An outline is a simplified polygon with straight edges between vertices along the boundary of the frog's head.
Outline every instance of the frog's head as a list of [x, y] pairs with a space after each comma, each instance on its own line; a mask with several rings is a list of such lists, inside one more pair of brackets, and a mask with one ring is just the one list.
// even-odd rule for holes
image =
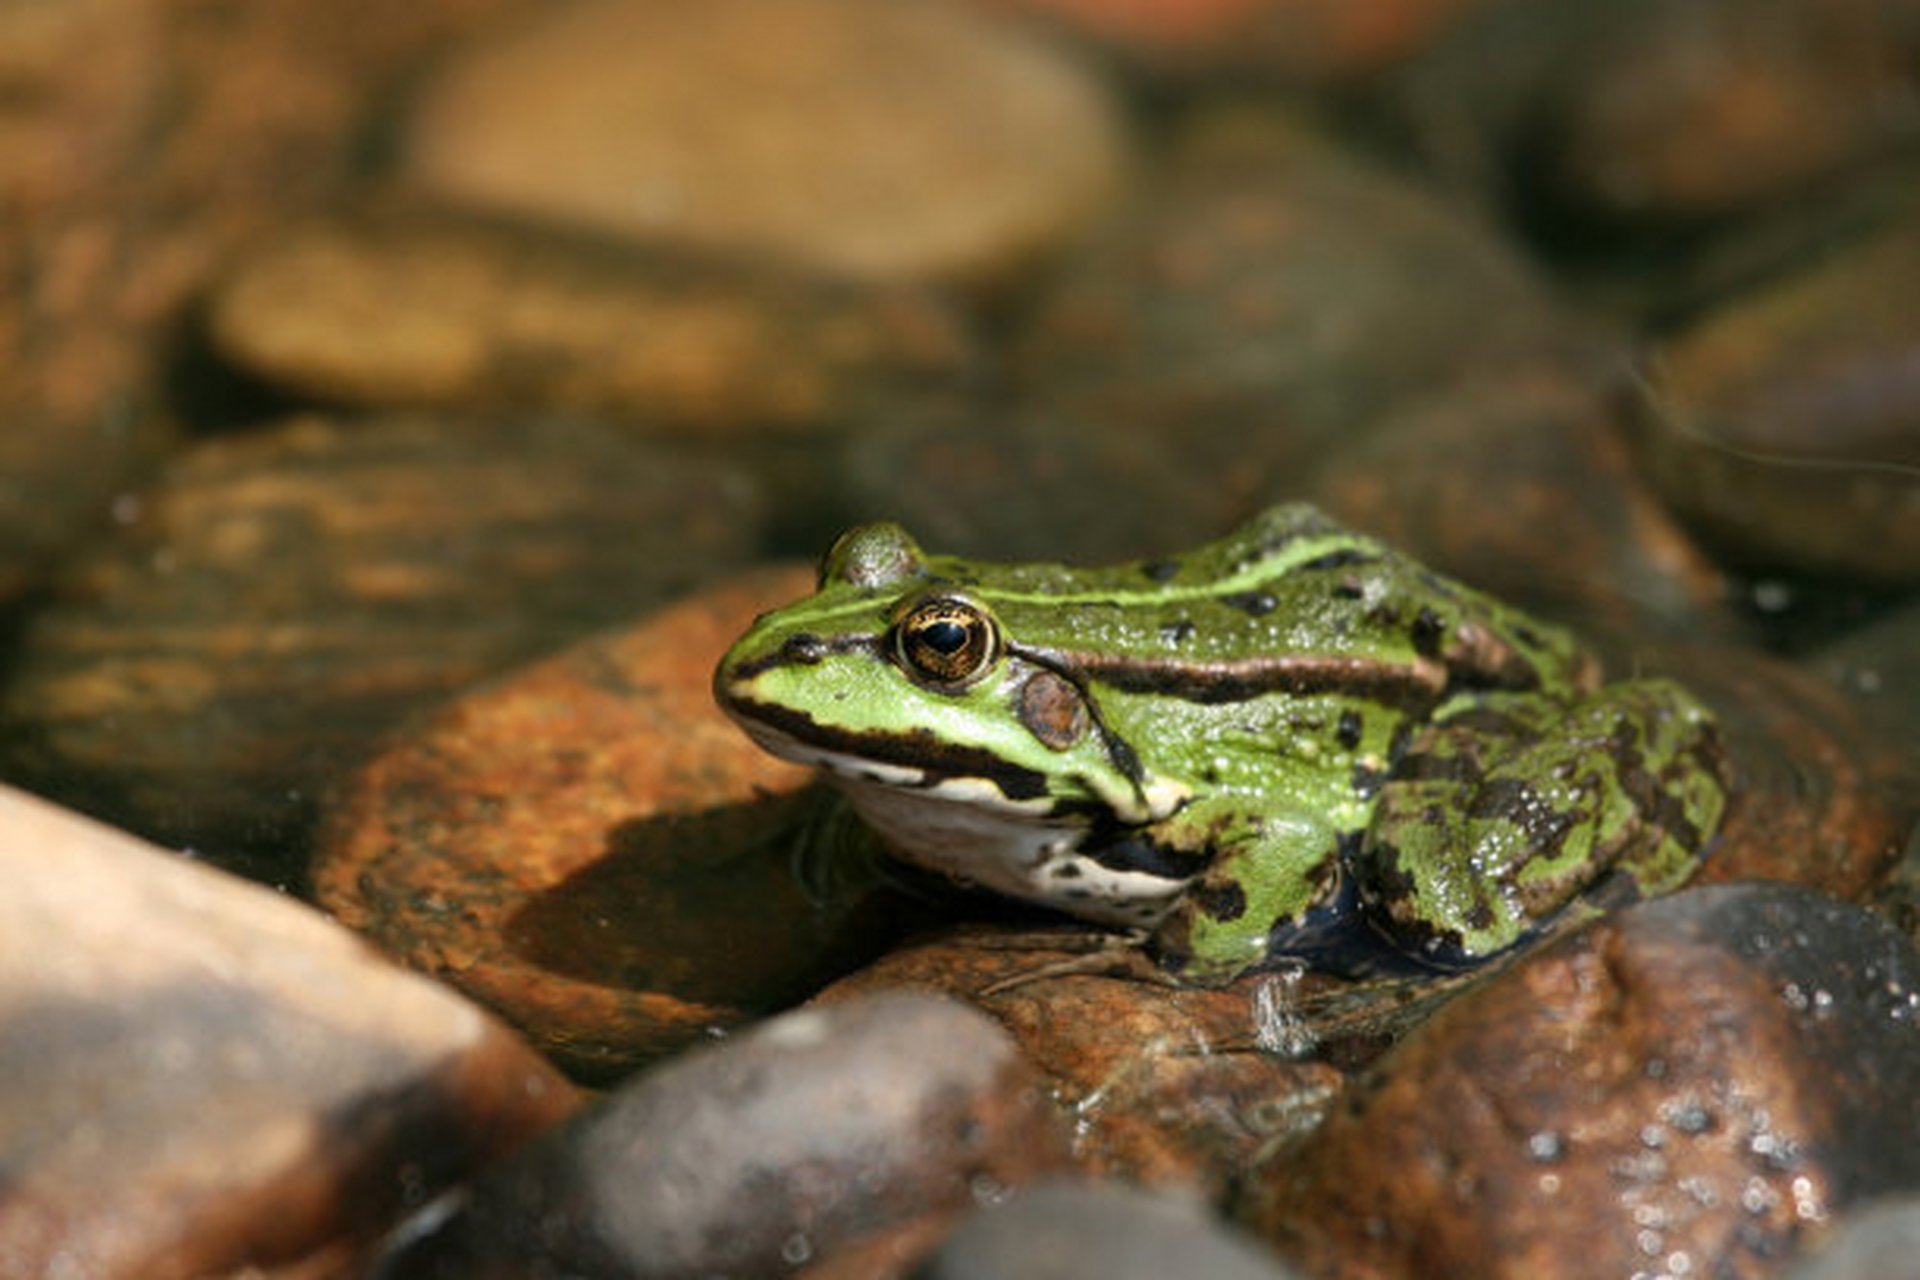
[[869, 816], [914, 808], [913, 822], [930, 821], [927, 811], [944, 811], [951, 831], [955, 802], [993, 828], [1012, 821], [1036, 824], [1145, 823], [1167, 816], [1186, 796], [1180, 784], [1148, 775], [1134, 751], [1104, 724], [1096, 701], [1071, 674], [1048, 664], [1007, 629], [999, 607], [1010, 602], [998, 567], [926, 555], [899, 525], [864, 525], [842, 536], [825, 557], [816, 594], [760, 617], [726, 654], [715, 673], [716, 699], [764, 748], [783, 757], [826, 768]]

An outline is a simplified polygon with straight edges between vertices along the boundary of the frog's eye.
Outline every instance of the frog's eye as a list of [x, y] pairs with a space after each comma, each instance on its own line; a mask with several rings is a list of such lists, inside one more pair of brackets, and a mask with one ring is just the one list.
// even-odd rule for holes
[[986, 672], [998, 655], [1000, 634], [990, 614], [968, 601], [942, 597], [921, 601], [903, 616], [895, 629], [895, 646], [899, 663], [912, 675], [941, 686], [964, 686]]

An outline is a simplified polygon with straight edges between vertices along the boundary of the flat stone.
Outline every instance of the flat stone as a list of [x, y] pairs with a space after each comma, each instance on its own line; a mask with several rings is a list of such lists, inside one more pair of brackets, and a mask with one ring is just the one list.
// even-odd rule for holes
[[494, 1021], [444, 989], [387, 965], [350, 933], [290, 899], [184, 860], [10, 788], [0, 794], [0, 1080], [0, 1168], [0, 1275], [177, 1280], [354, 1256], [398, 1217], [556, 1121], [574, 1106], [573, 1089]]
[[870, 883], [804, 884], [795, 876], [795, 842], [825, 797], [807, 787], [812, 774], [760, 751], [716, 708], [709, 690], [714, 663], [756, 613], [807, 593], [812, 575], [796, 567], [751, 573], [474, 689], [398, 736], [340, 788], [318, 838], [312, 880], [320, 903], [415, 968], [434, 973], [495, 1009], [574, 1073], [604, 1080], [754, 1016], [786, 1007], [879, 948], [905, 916], [898, 901], [870, 896]]
[[210, 333], [224, 355], [255, 374], [296, 392], [361, 405], [500, 412], [515, 409], [603, 413], [632, 418], [651, 430], [708, 433], [823, 426], [882, 392], [961, 374], [972, 351], [955, 315], [918, 290], [861, 288], [770, 269], [644, 250], [623, 242], [557, 234], [547, 227], [399, 209], [283, 228], [234, 268], [209, 304]]
[[977, 279], [1004, 275], [1078, 226], [1118, 182], [1124, 149], [1118, 116], [1097, 78], [1016, 27], [941, 1], [877, 6], [853, 0], [714, 0], [694, 6], [633, 0], [591, 0], [550, 13], [464, 53], [423, 89], [406, 132], [403, 180], [453, 201], [603, 228], [620, 234], [759, 253], [865, 277]]
[[1874, 914], [1790, 886], [1740, 885], [1690, 890], [1631, 909], [1557, 942], [1456, 1001], [1380, 1061], [1311, 1138], [1261, 1171], [1247, 1214], [1259, 1233], [1313, 1275], [1328, 1277], [1627, 1275], [1653, 1266], [1691, 1275], [1770, 1275], [1817, 1238], [1834, 1214], [1920, 1181], [1920, 951]]
[[1119, 1185], [1050, 1182], [1020, 1189], [1003, 1204], [972, 1213], [914, 1274], [915, 1280], [994, 1280], [1016, 1276], [1029, 1280], [1156, 1280], [1173, 1275], [1193, 1275], [1215, 1280], [1283, 1280], [1297, 1274], [1228, 1227], [1210, 1220], [1203, 1205], [1195, 1199], [1150, 1194]]
[[125, 501], [114, 535], [66, 565], [48, 600], [29, 618], [0, 696], [11, 777], [148, 836], [284, 882], [296, 876], [318, 791], [360, 759], [398, 718], [487, 674], [627, 615], [745, 556], [757, 532], [756, 490], [737, 473], [587, 421], [398, 418], [351, 422], [303, 419], [248, 435], [208, 439], [175, 460], [150, 489]]
[[1009, 1040], [986, 1018], [949, 1001], [898, 995], [791, 1013], [654, 1069], [480, 1181], [453, 1215], [390, 1259], [383, 1274], [393, 1279], [524, 1277], [531, 1267], [590, 1277], [680, 1277], [781, 1274], [901, 1223], [955, 1212], [1068, 1166], [1066, 1129]]
[[1920, 390], [1911, 374], [1912, 351], [1919, 342], [1920, 238], [1908, 218], [1768, 284], [1735, 296], [1663, 343], [1657, 353], [1644, 417], [1650, 469], [1675, 507], [1747, 564], [1768, 569], [1844, 575], [1894, 584], [1920, 582]]
[[1832, 1236], [1812, 1257], [1802, 1260], [1785, 1273], [1787, 1280], [1898, 1280], [1913, 1273], [1920, 1254], [1920, 1196], [1909, 1194], [1849, 1214], [1833, 1227]]

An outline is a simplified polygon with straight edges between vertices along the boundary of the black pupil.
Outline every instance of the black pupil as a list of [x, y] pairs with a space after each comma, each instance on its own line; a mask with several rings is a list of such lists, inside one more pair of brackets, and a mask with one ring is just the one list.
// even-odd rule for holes
[[969, 639], [969, 629], [960, 623], [949, 620], [936, 620], [927, 623], [919, 630], [919, 638], [925, 646], [944, 656], [952, 656], [966, 647]]

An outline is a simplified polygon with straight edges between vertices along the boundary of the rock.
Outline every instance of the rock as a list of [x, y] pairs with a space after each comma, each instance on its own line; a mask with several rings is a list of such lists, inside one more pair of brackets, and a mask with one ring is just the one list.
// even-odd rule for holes
[[320, 11], [300, 0], [262, 0], [238, 8], [155, 5], [142, 0], [65, 0], [7, 7], [0, 15], [0, 188], [0, 468], [0, 601], [33, 587], [72, 541], [104, 525], [113, 503], [137, 484], [172, 440], [169, 410], [226, 417], [201, 369], [183, 377], [174, 363], [183, 313], [222, 256], [284, 215], [334, 198], [359, 167], [360, 130], [391, 77], [456, 26], [526, 0], [431, 0], [408, 6], [349, 0]]
[[1584, 344], [1519, 259], [1486, 228], [1397, 175], [1368, 164], [1282, 117], [1215, 114], [1180, 135], [1162, 173], [1066, 264], [1042, 297], [1015, 348], [1021, 395], [1039, 407], [1145, 441], [1162, 468], [1208, 477], [1211, 515], [1223, 528], [1353, 442], [1359, 427], [1419, 394], [1456, 380], [1563, 354]]
[[1073, 230], [1120, 179], [1123, 145], [1117, 113], [1096, 79], [1016, 29], [938, 0], [875, 6], [854, 0], [722, 0], [696, 5], [594, 0], [553, 13], [465, 53], [423, 89], [405, 136], [404, 180], [456, 202], [711, 248], [768, 253], [811, 267], [875, 278], [999, 279]]
[[1572, 370], [1544, 364], [1532, 368], [1496, 370], [1411, 400], [1359, 429], [1360, 442], [1332, 453], [1305, 484], [1306, 493], [1340, 518], [1388, 540], [1447, 573], [1503, 598], [1563, 616], [1691, 636], [1737, 631], [1724, 606], [1729, 586], [1658, 500], [1634, 466], [1624, 426], [1597, 384]]
[[979, 0], [990, 7], [1040, 15], [1153, 72], [1201, 76], [1236, 70], [1318, 87], [1353, 85], [1418, 52], [1472, 12], [1487, 6], [1487, 0], [1408, 0], [1388, 5], [1354, 5], [1338, 0]]
[[396, 1218], [558, 1120], [574, 1103], [571, 1087], [491, 1020], [439, 987], [385, 965], [348, 933], [291, 900], [180, 859], [9, 788], [0, 792], [0, 1079], [0, 1166], [7, 1170], [0, 1206], [0, 1275], [174, 1280], [288, 1265], [362, 1250]]
[[697, 259], [488, 220], [399, 210], [286, 228], [237, 266], [209, 307], [212, 336], [224, 354], [251, 371], [298, 392], [364, 405], [486, 411], [541, 409], [616, 414], [657, 429], [699, 432], [818, 426], [845, 416], [882, 389], [960, 375], [971, 350], [955, 316], [920, 291], [855, 288], [778, 271]]
[[1772, 1275], [1837, 1213], [1920, 1179], [1920, 952], [1877, 916], [1786, 885], [1740, 885], [1691, 890], [1638, 906], [1552, 944], [1448, 1007], [1379, 1062], [1314, 1136], [1261, 1171], [1247, 1214], [1259, 1233], [1313, 1275], [1325, 1277], [1624, 1275], [1657, 1266], [1674, 1275]]
[[339, 790], [316, 841], [313, 883], [318, 902], [412, 966], [438, 975], [498, 1011], [573, 1073], [603, 1080], [758, 1014], [786, 1007], [878, 947], [905, 917], [897, 900], [871, 896], [869, 882], [803, 884], [794, 873], [796, 831], [824, 797], [802, 789], [812, 776], [759, 750], [713, 705], [709, 683], [716, 658], [758, 612], [806, 593], [812, 576], [797, 568], [753, 573], [474, 689], [398, 736]]
[[1117, 1185], [1061, 1183], [1042, 1183], [1016, 1192], [1004, 1204], [977, 1211], [966, 1219], [914, 1275], [916, 1280], [989, 1280], [1017, 1276], [1029, 1280], [1144, 1280], [1179, 1275], [1203, 1276], [1213, 1280], [1280, 1280], [1296, 1274], [1222, 1225], [1211, 1222], [1199, 1202], [1136, 1191]]
[[1920, 651], [1920, 603], [1897, 609], [1835, 641], [1811, 655], [1801, 664], [1847, 694], [1864, 718], [1877, 727], [1891, 743], [1906, 743], [1908, 761], [1920, 771], [1920, 672], [1911, 658]]
[[1920, 1254], [1920, 1196], [1908, 1195], [1863, 1209], [1840, 1220], [1828, 1241], [1811, 1257], [1803, 1260], [1785, 1272], [1786, 1280], [1896, 1280], [1913, 1274]]
[[345, 423], [306, 419], [251, 436], [210, 439], [176, 461], [148, 491], [126, 502], [116, 535], [67, 567], [49, 600], [28, 621], [0, 699], [10, 776], [159, 840], [196, 846], [210, 859], [284, 880], [294, 874], [317, 790], [367, 753], [376, 737], [405, 713], [489, 673], [625, 615], [744, 556], [756, 533], [755, 494], [734, 471], [670, 454], [589, 422], [413, 419]]
[[390, 1259], [381, 1274], [389, 1279], [523, 1277], [531, 1266], [595, 1278], [778, 1274], [901, 1222], [960, 1210], [1067, 1165], [1066, 1135], [1028, 1068], [991, 1022], [950, 1002], [898, 995], [790, 1014], [648, 1072], [482, 1180], [448, 1219]]
[[1690, 221], [1742, 211], [1799, 190], [1890, 151], [1914, 135], [1912, 116], [1901, 103], [1910, 88], [1913, 7], [1904, 0], [1848, 0], [1842, 4], [1794, 0], [1686, 0], [1682, 3], [1635, 6], [1558, 78], [1537, 170], [1563, 205], [1593, 219]]
[[1908, 220], [1790, 276], [1734, 298], [1666, 341], [1658, 350], [1644, 424], [1650, 469], [1675, 507], [1750, 565], [1897, 583], [1920, 582], [1920, 395], [1908, 368], [1920, 331], [1913, 295], [1920, 287], [1920, 235]]
[[1048, 1080], [1050, 1090], [1076, 1117], [1078, 1158], [1090, 1174], [1149, 1186], [1197, 1188], [1221, 1197], [1265, 1150], [1311, 1130], [1335, 1101], [1349, 1065], [1378, 1053], [1390, 1035], [1427, 1010], [1404, 990], [1379, 991], [1321, 974], [1259, 973], [1219, 989], [1179, 988], [1129, 975], [1088, 949], [1111, 939], [1076, 925], [1008, 931], [975, 925], [896, 950], [816, 996], [822, 1004], [904, 990], [941, 993], [967, 1001], [999, 1021]]

